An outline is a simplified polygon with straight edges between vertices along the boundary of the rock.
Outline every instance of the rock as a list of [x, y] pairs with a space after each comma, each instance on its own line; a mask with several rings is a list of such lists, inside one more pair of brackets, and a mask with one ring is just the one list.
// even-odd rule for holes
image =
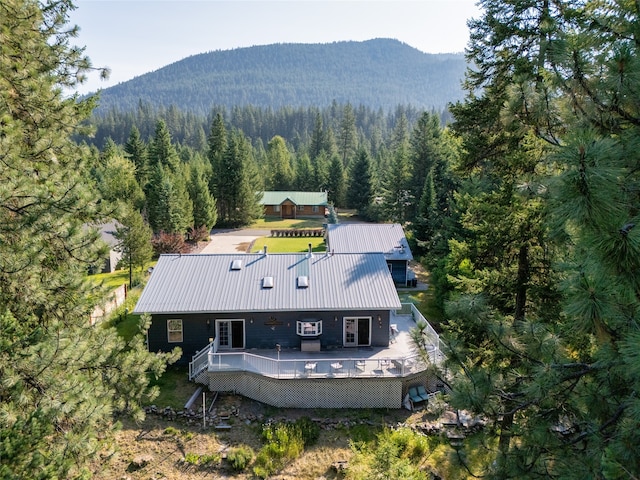
[[128, 470], [130, 472], [136, 471], [141, 469], [145, 467], [153, 461], [154, 457], [145, 453], [144, 455], [140, 455], [134, 458], [129, 465]]

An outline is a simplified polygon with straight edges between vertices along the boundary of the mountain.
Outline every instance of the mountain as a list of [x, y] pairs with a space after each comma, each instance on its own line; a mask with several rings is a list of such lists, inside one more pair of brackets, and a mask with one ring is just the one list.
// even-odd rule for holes
[[463, 98], [461, 84], [466, 66], [463, 54], [427, 54], [399, 41], [390, 39], [374, 39], [361, 42], [347, 41], [324, 44], [277, 44], [203, 53], [189, 57], [133, 79], [105, 89], [101, 92], [100, 111], [111, 109], [130, 110], [136, 108], [140, 101], [156, 106], [174, 105], [183, 110], [201, 114], [208, 114], [213, 106], [233, 107], [250, 105], [270, 108], [310, 106], [325, 107], [333, 102], [387, 109], [402, 105], [441, 110], [447, 103]]

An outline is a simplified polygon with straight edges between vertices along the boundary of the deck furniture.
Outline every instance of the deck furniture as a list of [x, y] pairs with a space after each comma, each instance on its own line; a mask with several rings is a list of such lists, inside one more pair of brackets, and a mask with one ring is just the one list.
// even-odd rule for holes
[[424, 399], [426, 401], [427, 401], [433, 396], [429, 392], [428, 393], [423, 385], [418, 385], [417, 387], [417, 391], [418, 395]]
[[428, 400], [428, 395], [422, 396], [418, 391], [418, 386], [413, 386], [409, 387], [408, 394], [413, 408], [425, 404]]

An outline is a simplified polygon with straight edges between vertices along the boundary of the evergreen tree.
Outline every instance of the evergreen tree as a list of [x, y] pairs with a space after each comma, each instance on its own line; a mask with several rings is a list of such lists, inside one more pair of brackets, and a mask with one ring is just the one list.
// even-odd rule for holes
[[345, 205], [346, 187], [346, 182], [344, 170], [342, 162], [340, 158], [336, 156], [334, 156], [330, 164], [328, 174], [327, 185], [328, 199], [337, 207], [342, 207]]
[[251, 157], [250, 145], [244, 136], [239, 132], [233, 132], [228, 139], [227, 147], [223, 156], [217, 173], [218, 191], [217, 201], [220, 221], [226, 225], [235, 226], [245, 225], [260, 217], [262, 213], [262, 208], [259, 202], [260, 193], [263, 189], [259, 182], [259, 175], [256, 167]]
[[464, 105], [455, 106], [456, 130], [463, 134], [465, 152], [460, 165], [466, 172], [478, 173], [474, 183], [463, 186], [470, 193], [460, 198], [469, 235], [464, 242], [454, 242], [450, 263], [457, 271], [454, 279], [465, 293], [450, 305], [450, 318], [466, 320], [450, 323], [454, 331], [452, 357], [458, 364], [452, 400], [456, 406], [466, 405], [496, 419], [497, 451], [489, 472], [493, 478], [636, 478], [640, 472], [638, 424], [640, 420], [637, 396], [639, 338], [636, 325], [640, 304], [638, 266], [640, 239], [635, 228], [638, 212], [637, 138], [640, 114], [637, 103], [629, 101], [638, 88], [637, 42], [629, 41], [639, 21], [637, 6], [622, 2], [552, 2], [532, 1], [484, 1], [484, 17], [472, 23], [470, 59], [475, 69], [467, 76], [470, 94]]
[[364, 149], [360, 148], [351, 167], [350, 183], [347, 195], [347, 202], [350, 208], [355, 208], [361, 216], [367, 218], [369, 215], [374, 193], [373, 184], [373, 178], [369, 156]]
[[100, 263], [104, 251], [94, 229], [84, 227], [107, 219], [89, 177], [88, 152], [70, 139], [85, 132], [80, 126], [95, 105], [95, 100], [63, 95], [63, 88], [74, 88], [91, 65], [81, 49], [69, 46], [77, 30], [66, 25], [72, 4], [67, 1], [48, 1], [6, 0], [0, 3], [0, 115], [3, 130], [0, 141], [0, 289], [0, 478], [88, 478], [88, 464], [115, 428], [115, 415], [129, 413], [139, 418], [144, 414], [139, 404], [153, 399], [154, 391], [149, 388], [149, 379], [163, 371], [168, 356], [148, 353], [141, 334], [124, 341], [113, 328], [89, 326], [88, 317], [100, 295], [85, 278], [89, 267]]
[[191, 168], [191, 179], [189, 185], [189, 193], [193, 206], [193, 225], [196, 229], [205, 226], [208, 231], [214, 226], [217, 220], [217, 211], [215, 199], [211, 195], [208, 187], [208, 183], [202, 167], [196, 162]]
[[384, 173], [384, 177], [382, 182], [383, 204], [383, 209], [385, 213], [385, 217], [403, 225], [410, 217], [411, 208], [414, 201], [411, 182], [412, 178], [412, 171], [409, 159], [409, 141], [406, 117], [402, 115], [394, 132], [392, 146], [391, 161], [389, 166]]
[[143, 191], [136, 180], [136, 173], [134, 164], [119, 153], [112, 155], [105, 159], [102, 165], [96, 169], [94, 176], [96, 179], [103, 199], [116, 203], [119, 202], [125, 203], [138, 210], [142, 209], [145, 202], [145, 196]]
[[131, 130], [127, 141], [124, 146], [124, 150], [128, 156], [128, 159], [135, 165], [135, 176], [140, 186], [144, 189], [147, 179], [148, 172], [147, 157], [147, 148], [144, 142], [141, 138], [138, 128], [134, 125]]
[[173, 174], [158, 163], [152, 170], [149, 185], [149, 192], [147, 196], [147, 211], [150, 225], [155, 233], [163, 232], [185, 234], [193, 219], [193, 205], [186, 189], [184, 180], [179, 174]]
[[337, 141], [338, 151], [343, 167], [348, 167], [357, 147], [357, 131], [355, 117], [353, 108], [349, 103], [345, 105], [343, 110], [339, 128], [338, 140]]
[[151, 166], [159, 164], [169, 168], [171, 172], [176, 173], [179, 169], [180, 162], [177, 151], [173, 145], [169, 130], [164, 120], [161, 119], [157, 121], [154, 136], [149, 146], [149, 162]]
[[125, 213], [120, 219], [120, 225], [116, 226], [116, 231], [114, 235], [118, 242], [117, 250], [122, 253], [122, 258], [121, 262], [129, 269], [129, 288], [134, 287], [133, 275], [134, 269], [138, 269], [139, 273], [143, 272], [145, 267], [152, 260], [153, 250], [151, 241], [153, 233], [151, 229], [144, 221], [140, 213], [136, 210], [128, 208]]
[[295, 190], [300, 191], [314, 191], [318, 189], [317, 183], [315, 179], [313, 168], [312, 164], [307, 154], [300, 154], [296, 157], [295, 180]]

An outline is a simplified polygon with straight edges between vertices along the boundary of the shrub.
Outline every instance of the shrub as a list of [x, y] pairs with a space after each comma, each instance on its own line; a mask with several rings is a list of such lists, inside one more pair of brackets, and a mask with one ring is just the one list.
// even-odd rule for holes
[[194, 453], [189, 452], [185, 454], [184, 462], [191, 465], [198, 465], [200, 457], [200, 456]]
[[248, 446], [240, 446], [235, 448], [234, 448], [228, 453], [227, 458], [232, 468], [236, 471], [241, 471], [245, 470], [254, 458], [254, 451]]
[[161, 232], [153, 237], [152, 242], [154, 253], [157, 257], [161, 254], [174, 253], [189, 253], [189, 246], [185, 243], [184, 236], [178, 233], [169, 233]]
[[301, 417], [293, 424], [299, 431], [305, 447], [311, 446], [316, 443], [319, 437], [320, 433], [320, 428], [318, 424], [314, 422], [308, 417]]
[[257, 455], [253, 470], [254, 475], [260, 478], [266, 478], [281, 469], [289, 462], [298, 457], [304, 451], [304, 442], [299, 428], [292, 424], [281, 423], [273, 425], [268, 425], [263, 428], [263, 437], [266, 441], [266, 443]]
[[189, 232], [189, 239], [194, 242], [210, 241], [210, 232], [209, 228], [205, 225], [198, 227], [190, 227]]

